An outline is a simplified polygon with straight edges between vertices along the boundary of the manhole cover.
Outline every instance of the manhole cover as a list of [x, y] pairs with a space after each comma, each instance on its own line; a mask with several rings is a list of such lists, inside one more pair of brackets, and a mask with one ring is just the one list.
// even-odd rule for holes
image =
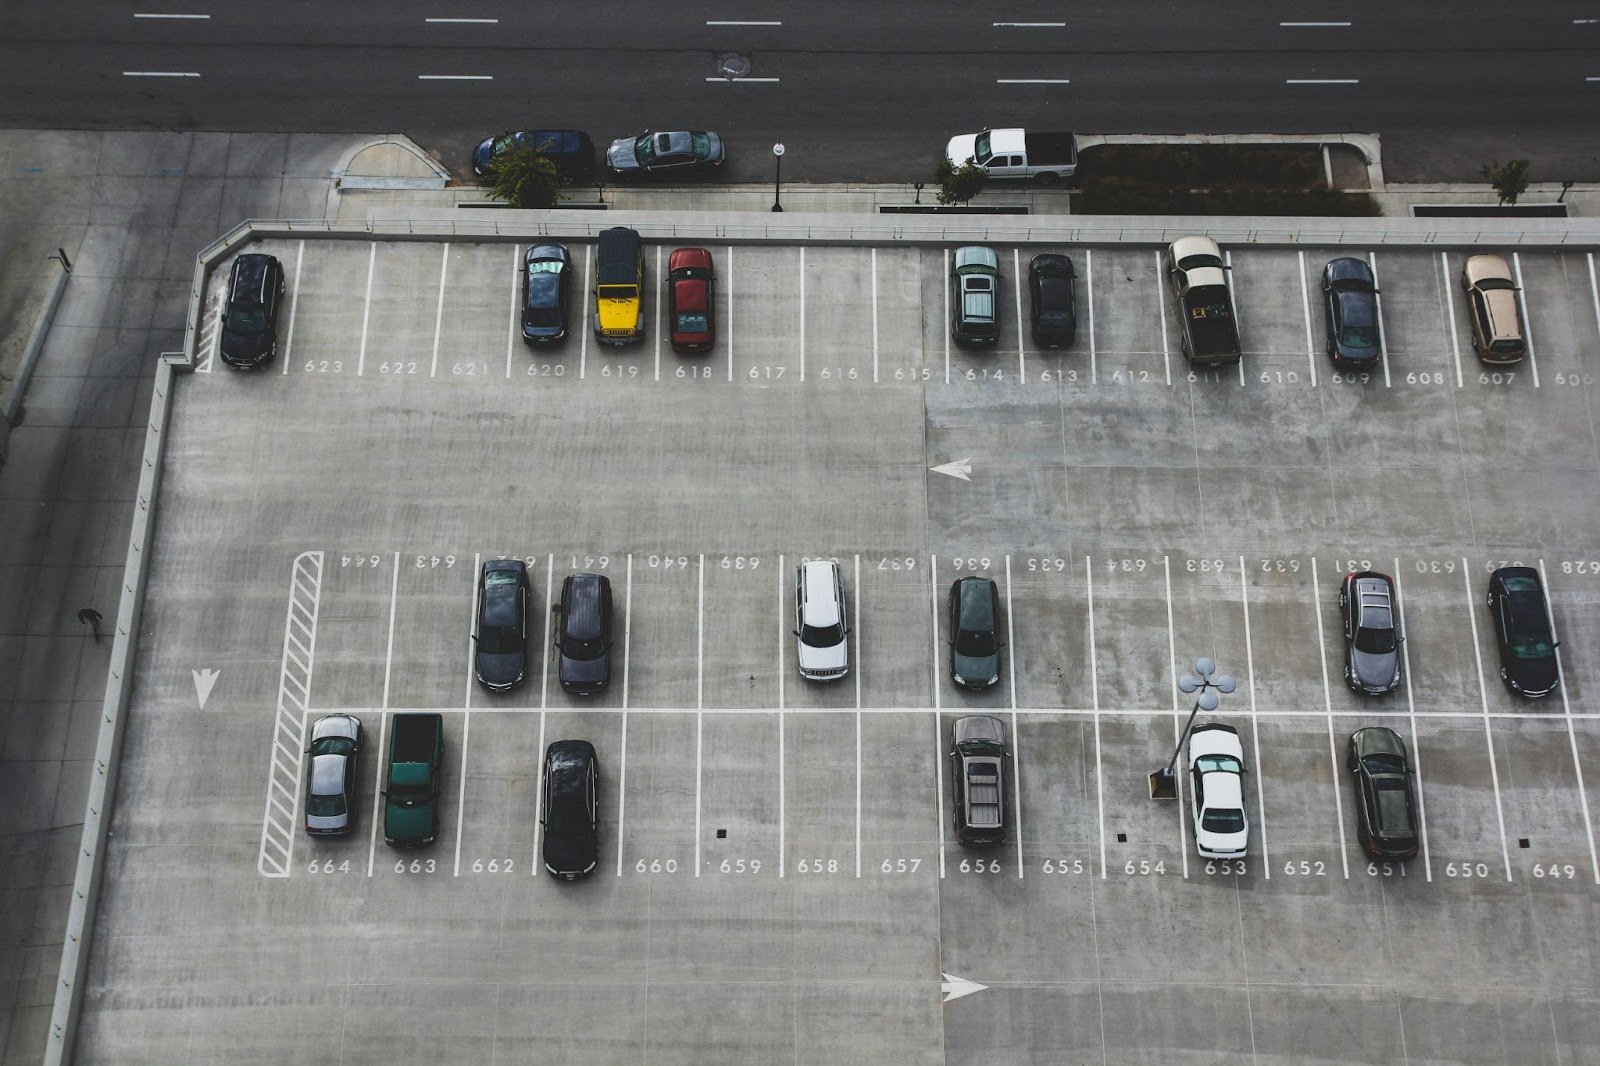
[[728, 53], [718, 56], [718, 72], [721, 76], [732, 79], [744, 77], [750, 74], [752, 67], [749, 57], [735, 53]]

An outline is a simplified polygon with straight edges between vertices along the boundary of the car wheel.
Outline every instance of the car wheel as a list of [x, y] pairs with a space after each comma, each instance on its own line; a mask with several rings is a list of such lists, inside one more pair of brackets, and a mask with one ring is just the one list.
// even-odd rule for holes
[[1036, 183], [1041, 186], [1048, 187], [1052, 187], [1058, 184], [1060, 180], [1060, 176], [1055, 173], [1041, 173], [1035, 176]]

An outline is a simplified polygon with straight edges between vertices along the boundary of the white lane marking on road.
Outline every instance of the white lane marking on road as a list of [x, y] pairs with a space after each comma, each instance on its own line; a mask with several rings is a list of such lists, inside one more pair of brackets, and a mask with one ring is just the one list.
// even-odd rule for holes
[[[1163, 565], [1169, 648], [1168, 674], [1171, 685], [1174, 748], [1181, 745], [1183, 721], [1177, 686], [1177, 662], [1175, 650], [1175, 629], [1173, 621], [1173, 605], [1171, 587], [1169, 557], [1163, 556]], [[1180, 834], [1180, 849], [1184, 879], [1189, 877], [1187, 845], [1187, 832], [1184, 813], [1183, 788], [1179, 785], [1177, 792], [1178, 823]]]
[[1011, 559], [1009, 552], [1005, 557], [1006, 614], [1008, 657], [1008, 670], [1011, 712], [1013, 804], [1016, 824], [1015, 828], [1018, 878], [1024, 878], [1022, 810], [1020, 800], [1020, 732], [1018, 728], [1016, 686], [1017, 662], [1012, 599]]
[[1325, 637], [1320, 596], [1320, 579], [1317, 560], [1314, 555], [1311, 560], [1312, 584], [1318, 638], [1317, 647], [1326, 710], [1332, 787], [1335, 800], [1336, 815], [1340, 844], [1340, 854], [1345, 879], [1349, 879], [1349, 867], [1343, 818], [1339, 768], [1334, 732], [1331, 702], [1331, 689], [1328, 678]]
[[123, 71], [123, 76], [134, 77], [167, 78], [193, 78], [197, 79], [202, 76], [197, 72], [159, 71]]
[[628, 726], [631, 634], [631, 598], [633, 563], [633, 556], [630, 551], [627, 558], [624, 619], [623, 680], [621, 715], [620, 765], [618, 791], [617, 864], [617, 877], [623, 876], [623, 842], [624, 836], [627, 762], [627, 730]]
[[1404, 639], [1407, 631], [1403, 615], [1404, 601], [1399, 558], [1395, 557], [1392, 562], [1396, 585], [1396, 619], [1400, 626], [1401, 642], [1400, 646], [1404, 669], [1403, 682], [1406, 692], [1412, 748], [1412, 760], [1416, 778], [1416, 796], [1418, 805], [1419, 825], [1426, 880], [1431, 882], [1431, 860], [1425, 806], [1425, 794], [1420, 755], [1420, 738], [1417, 728], [1408, 647]]
[[430, 378], [437, 376], [438, 357], [442, 328], [442, 313], [446, 286], [450, 247], [450, 243], [444, 243], [442, 247], [441, 267], [439, 285], [439, 292], [436, 309], [435, 329], [432, 348], [432, 355], [430, 369]]
[[786, 626], [786, 614], [784, 600], [786, 570], [784, 554], [779, 554], [777, 572], [777, 595], [778, 639], [777, 655], [778, 705], [777, 709], [779, 773], [778, 778], [778, 804], [780, 816], [779, 835], [779, 878], [786, 877], [786, 763], [785, 740], [786, 727], [784, 709], [785, 650], [789, 631]]
[[1352, 26], [1351, 21], [1280, 21], [1279, 25], [1283, 28], [1343, 28]]
[[876, 247], [870, 250], [872, 330], [873, 367], [873, 381], [876, 385], [879, 381], [879, 344], [877, 258]]
[[[548, 605], [540, 602], [542, 619], [541, 657], [543, 664], [541, 677], [540, 708], [547, 707], [549, 665], [552, 657], [550, 653], [550, 621], [552, 612], [548, 609]], [[553, 576], [553, 552], [547, 556], [546, 597], [554, 595]]]
[[491, 25], [498, 24], [500, 20], [496, 18], [471, 18], [449, 17], [425, 17], [424, 22], [431, 24], [482, 24]]
[[1298, 252], [1300, 289], [1302, 297], [1303, 317], [1306, 341], [1310, 382], [1314, 388], [1317, 384], [1317, 376], [1316, 357], [1309, 301], [1305, 254], [1303, 250]]
[[1506, 837], [1497, 765], [1494, 750], [1487, 700], [1487, 693], [1483, 675], [1482, 659], [1467, 558], [1462, 556], [1462, 575], [1467, 604], [1467, 611], [1472, 632], [1476, 674], [1479, 688], [1485, 737], [1488, 753], [1497, 819], [1501, 841], [1505, 875], [1508, 882], [1513, 880]]
[[1161, 250], [1154, 251], [1156, 270], [1157, 292], [1157, 317], [1160, 323], [1162, 340], [1162, 350], [1166, 384], [1172, 386], [1169, 336], [1164, 293], [1164, 280]]
[[858, 552], [854, 558], [854, 595], [852, 599], [852, 628], [855, 637], [854, 660], [856, 710], [855, 719], [856, 768], [855, 793], [855, 876], [861, 878], [861, 847], [862, 813], [861, 799], [862, 783], [862, 692], [861, 688], [862, 672], [862, 661], [860, 653], [860, 604], [861, 600], [860, 557]]
[[383, 773], [387, 724], [390, 716], [388, 711], [381, 711], [380, 716], [380, 730], [376, 756], [372, 759], [374, 770], [373, 801], [369, 833], [369, 851], [367, 873], [368, 878], [373, 877], [374, 869], [376, 836], [382, 816], [382, 803]]
[[1555, 627], [1552, 598], [1545, 563], [1541, 557], [1538, 564], [1546, 595], [1547, 620], [1550, 627], [1557, 669], [1558, 682], [1580, 798], [1580, 803], [1595, 884], [1600, 884], [1600, 859], [1597, 854], [1593, 828], [1588, 805], [1586, 787], [1576, 741], [1564, 669], [1561, 662], [1559, 634]]
[[364, 360], [368, 337], [372, 287], [375, 268], [375, 259], [377, 242], [370, 242], [369, 263], [366, 281], [358, 362], [358, 377], [364, 373]]
[[290, 295], [290, 309], [283, 359], [282, 374], [288, 375], [292, 358], [292, 346], [294, 334], [298, 296], [305, 244], [303, 239], [297, 242], [297, 250], [293, 291]]
[[782, 21], [772, 20], [705, 20], [705, 26], [745, 26], [760, 27], [783, 26]]
[[945, 878], [945, 847], [943, 833], [943, 809], [944, 799], [942, 770], [944, 757], [940, 716], [940, 632], [937, 563], [937, 556], [930, 553], [929, 560], [933, 653], [931, 660], [933, 675], [932, 681], [933, 707], [932, 717], [935, 733], [936, 792], [934, 799], [935, 817], [939, 848], [939, 870], [941, 879]]
[[1359, 79], [1286, 79], [1284, 84], [1293, 85], [1348, 85], [1359, 84]]
[[506, 350], [505, 376], [509, 381], [511, 374], [514, 344], [519, 330], [521, 291], [522, 251], [520, 245], [513, 244], [513, 254], [511, 295]]
[[776, 77], [739, 77], [707, 76], [704, 81], [711, 82], [726, 82], [730, 83], [734, 82], [777, 83], [780, 79]]
[[800, 247], [799, 284], [799, 380], [803, 383], [806, 379], [806, 345], [805, 308], [806, 288], [805, 281], [806, 253], [805, 245]]
[[1258, 796], [1258, 809], [1261, 825], [1260, 837], [1262, 852], [1264, 879], [1271, 879], [1271, 864], [1267, 841], [1263, 782], [1264, 774], [1260, 752], [1256, 694], [1254, 682], [1253, 649], [1249, 611], [1248, 590], [1244, 558], [1242, 554], [1238, 556], [1247, 658], [1247, 679], [1250, 701], [1250, 713], [1252, 728], [1252, 738], [1255, 757], [1255, 773]]
[[438, 75], [418, 74], [418, 80], [437, 81], [488, 81], [493, 80], [493, 76], [489, 75]]
[[699, 554], [697, 608], [697, 669], [696, 692], [696, 726], [695, 875], [698, 879], [701, 875], [701, 827], [703, 759], [703, 683], [704, 631], [704, 553]]
[[174, 13], [135, 13], [131, 16], [135, 19], [158, 20], [210, 20], [212, 16], [208, 14]]
[[1049, 79], [1045, 78], [1027, 79], [1001, 79], [996, 79], [996, 84], [1007, 85], [1053, 84], [1065, 85], [1070, 83], [1070, 79]]
[[1237, 281], [1232, 273], [1231, 250], [1225, 250], [1224, 255], [1227, 268], [1228, 290], [1229, 300], [1235, 326], [1236, 335], [1240, 350], [1240, 358], [1238, 362], [1239, 374], [1239, 383], [1242, 388], [1246, 384], [1244, 362], [1242, 357], [1243, 351], [1242, 330], [1238, 329], [1240, 321], [1237, 310]]
[[395, 625], [397, 609], [397, 592], [400, 555], [397, 551], [393, 553], [391, 591], [382, 699], [382, 705], [386, 710], [390, 704], [390, 683], [395, 631]]
[[461, 844], [463, 833], [463, 820], [465, 811], [466, 765], [465, 757], [467, 740], [470, 731], [471, 697], [475, 680], [475, 642], [472, 637], [476, 627], [478, 604], [478, 577], [481, 565], [481, 553], [474, 553], [474, 565], [470, 577], [472, 585], [469, 597], [470, 604], [466, 691], [463, 713], [463, 749], [460, 761], [461, 775], [458, 793], [456, 839], [453, 876], [459, 876]]
[[1381, 289], [1375, 252], [1368, 252], [1368, 267], [1372, 270], [1375, 293], [1375, 307], [1377, 320], [1380, 357], [1384, 373], [1385, 388], [1392, 387], [1391, 375], [1387, 349], [1387, 332], [1384, 328]]
[[1516, 281], [1517, 300], [1521, 314], [1526, 352], [1532, 375], [1534, 387], [1540, 387], [1532, 325], [1526, 306], [1519, 252], [1513, 252], [1513, 264]]
[[1092, 249], [1085, 249], [1086, 260], [1085, 271], [1090, 362], [1091, 370], [1091, 384], [1097, 384], [1097, 345], [1094, 326], [1095, 322], [1094, 315]]
[[[267, 877], [289, 877], [293, 870], [293, 853], [299, 826], [300, 782], [303, 776], [304, 743], [315, 649], [323, 564], [322, 551], [306, 551], [295, 558], [291, 568], [291, 590], [286, 611], [278, 693], [274, 721], [274, 740], [264, 805], [262, 834], [258, 854], [258, 873]], [[292, 767], [284, 765], [279, 753], [286, 748], [295, 762]], [[295, 654], [292, 649], [302, 649], [305, 658]]]
[[1092, 571], [1092, 556], [1085, 555], [1085, 566], [1087, 610], [1087, 630], [1091, 668], [1091, 696], [1094, 715], [1097, 810], [1101, 876], [1103, 881], [1107, 876], [1106, 841], [1104, 822], [1103, 768], [1099, 710], [1097, 656], [1094, 616], [1094, 601]]
[[1440, 251], [1440, 264], [1443, 292], [1445, 297], [1446, 319], [1450, 334], [1456, 373], [1456, 382], [1458, 389], [1464, 387], [1460, 350], [1447, 252]]
[[535, 808], [533, 850], [530, 859], [530, 876], [537, 877], [541, 864], [541, 844], [543, 824], [542, 799], [544, 789], [546, 730], [546, 713], [542, 708], [539, 712], [539, 729], [537, 746], [538, 770], [534, 784], [535, 798]]
[[945, 384], [951, 384], [951, 338], [948, 326], [950, 319], [949, 297], [950, 253], [949, 249], [945, 249], [941, 288], [943, 305], [942, 306], [941, 331], [944, 341]]
[[1026, 383], [1026, 372], [1022, 301], [1022, 286], [1016, 283], [1016, 279], [1020, 278], [1020, 249], [1013, 248], [1013, 283], [1015, 314], [1017, 330], [1017, 349], [1019, 364], [1019, 383]]

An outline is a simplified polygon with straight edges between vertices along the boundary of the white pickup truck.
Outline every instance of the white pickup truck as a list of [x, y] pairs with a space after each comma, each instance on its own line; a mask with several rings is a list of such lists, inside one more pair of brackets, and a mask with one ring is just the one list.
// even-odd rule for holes
[[953, 166], [959, 167], [970, 159], [987, 170], [990, 178], [1007, 180], [1032, 179], [1042, 184], [1052, 184], [1069, 179], [1074, 175], [1077, 161], [1076, 139], [1072, 133], [1052, 133], [1030, 132], [1020, 128], [985, 130], [977, 134], [958, 135], [947, 142], [946, 155]]

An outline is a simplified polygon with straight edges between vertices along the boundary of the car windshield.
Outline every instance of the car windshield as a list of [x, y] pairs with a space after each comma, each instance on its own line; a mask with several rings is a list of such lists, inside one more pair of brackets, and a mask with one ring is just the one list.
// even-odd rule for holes
[[521, 642], [520, 631], [514, 626], [486, 626], [482, 627], [478, 642], [479, 651], [486, 654], [497, 655], [509, 654], [521, 650]]
[[1515, 340], [1495, 340], [1490, 346], [1491, 350], [1500, 353], [1516, 353], [1523, 351], [1523, 345], [1521, 341]]
[[1228, 755], [1204, 755], [1197, 758], [1194, 768], [1203, 773], [1210, 772], [1217, 772], [1242, 773], [1242, 767], [1240, 763], [1235, 757]]
[[1518, 658], [1531, 660], [1549, 658], [1553, 652], [1553, 644], [1544, 636], [1514, 636], [1511, 646], [1513, 652]]
[[1483, 291], [1513, 289], [1516, 288], [1511, 280], [1502, 278], [1489, 277], [1480, 279], [1476, 282], [1476, 287]]
[[229, 332], [241, 334], [255, 334], [264, 332], [266, 325], [266, 312], [263, 306], [254, 302], [235, 302], [229, 307], [225, 327]]
[[692, 138], [693, 153], [696, 158], [704, 159], [710, 157], [710, 136], [705, 133], [693, 133]]
[[1202, 828], [1210, 832], [1223, 833], [1238, 833], [1245, 829], [1244, 810], [1237, 808], [1209, 808], [1204, 811], [1201, 821]]
[[1340, 343], [1346, 348], [1372, 348], [1376, 346], [1377, 340], [1376, 330], [1372, 326], [1360, 325], [1346, 325], [1340, 335]]
[[963, 741], [959, 746], [963, 754], [972, 755], [1003, 756], [1005, 752], [1004, 745], [998, 741], [986, 739], [972, 739]]
[[709, 321], [707, 315], [702, 312], [682, 312], [677, 315], [677, 331], [683, 333], [703, 333], [709, 330]]
[[1388, 753], [1374, 753], [1363, 757], [1362, 762], [1369, 772], [1378, 773], [1404, 773], [1404, 764], [1399, 756]]
[[800, 635], [800, 641], [808, 647], [821, 648], [832, 648], [843, 642], [844, 634], [842, 625], [836, 624], [829, 626], [820, 626], [802, 625]]
[[964, 657], [977, 658], [994, 655], [997, 650], [995, 634], [991, 631], [960, 630], [957, 635], [955, 646], [956, 653]]
[[551, 259], [544, 259], [528, 264], [528, 273], [542, 273], [559, 274], [565, 265], [559, 260]]
[[656, 155], [651, 135], [647, 134], [637, 138], [635, 142], [635, 153], [639, 164], [647, 166], [656, 159]]
[[346, 814], [346, 808], [343, 796], [336, 793], [328, 795], [313, 794], [307, 797], [306, 808], [307, 815], [313, 817], [334, 817]]
[[975, 138], [973, 159], [980, 165], [986, 164], [993, 154], [991, 150], [991, 138], [989, 133], [982, 133]]
[[1394, 629], [1362, 628], [1356, 631], [1354, 645], [1357, 651], [1370, 654], [1391, 654], [1396, 648], [1397, 644]]

